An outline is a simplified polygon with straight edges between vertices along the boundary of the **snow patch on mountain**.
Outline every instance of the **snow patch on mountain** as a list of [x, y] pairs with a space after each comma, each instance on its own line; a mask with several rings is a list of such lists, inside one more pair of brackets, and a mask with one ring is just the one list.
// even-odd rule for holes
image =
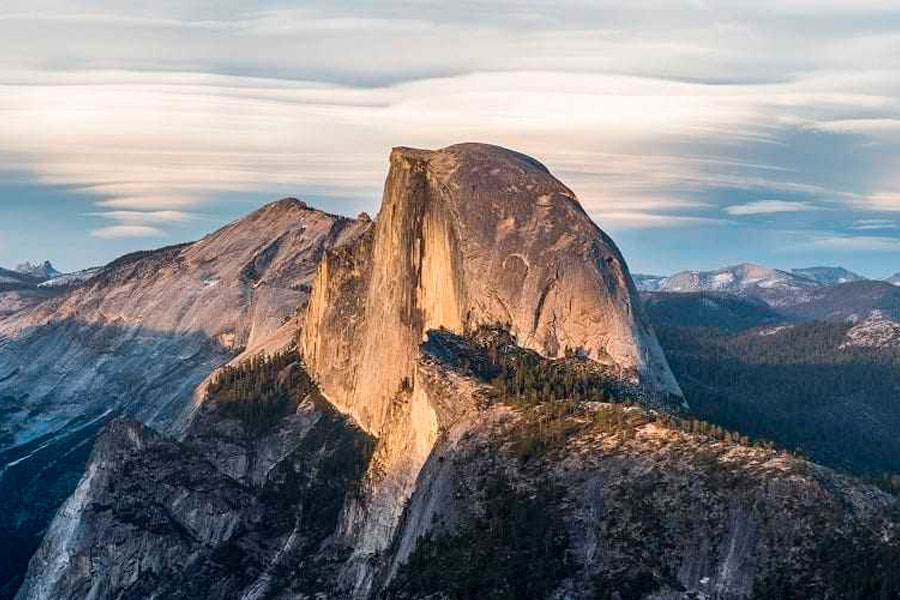
[[761, 329], [757, 331], [757, 335], [762, 336], [770, 336], [775, 335], [783, 331], [792, 329], [795, 326], [791, 325], [776, 325], [778, 326], [769, 327]]
[[791, 272], [796, 275], [815, 281], [823, 285], [833, 285], [851, 282], [867, 280], [866, 278], [858, 274], [841, 267], [833, 267], [817, 266], [802, 268], [792, 269]]
[[664, 279], [658, 286], [658, 291], [679, 292], [692, 292], [715, 291], [738, 293], [752, 288], [799, 290], [814, 288], [820, 285], [815, 281], [787, 272], [750, 263], [741, 264], [711, 271], [682, 271]]
[[69, 273], [61, 274], [39, 284], [39, 287], [52, 288], [63, 287], [82, 283], [88, 281], [97, 275], [102, 271], [102, 267], [96, 267]]

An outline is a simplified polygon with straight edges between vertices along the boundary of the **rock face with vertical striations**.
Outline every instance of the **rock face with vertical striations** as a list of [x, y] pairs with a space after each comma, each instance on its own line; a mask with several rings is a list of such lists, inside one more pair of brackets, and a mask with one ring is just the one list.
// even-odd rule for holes
[[428, 330], [445, 329], [459, 334], [483, 324], [504, 324], [523, 346], [553, 358], [572, 351], [596, 361], [613, 364], [660, 401], [681, 397], [680, 391], [647, 320], [621, 254], [610, 239], [587, 216], [573, 193], [536, 160], [503, 148], [481, 144], [462, 144], [435, 151], [400, 148], [392, 150], [381, 210], [372, 229], [356, 244], [327, 255], [319, 268], [300, 337], [306, 365], [332, 403], [351, 415], [380, 441], [374, 460], [379, 469], [368, 481], [368, 494], [352, 510], [345, 532], [357, 552], [346, 573], [347, 585], [359, 594], [371, 587], [372, 560], [390, 544], [403, 506], [437, 437], [440, 425], [432, 399], [417, 377], [418, 350]]
[[572, 192], [533, 159], [502, 148], [480, 144], [462, 144], [435, 151], [394, 148], [380, 213], [371, 233], [359, 245], [327, 257], [320, 266], [301, 339], [306, 362], [334, 403], [346, 407], [364, 426], [378, 432], [383, 427], [389, 399], [408, 376], [426, 330], [442, 328], [458, 332], [485, 323], [506, 323], [522, 345], [550, 357], [561, 356], [568, 347], [598, 361], [610, 361], [635, 374], [649, 391], [680, 396], [680, 391], [647, 321], [621, 254], [612, 241], [586, 215]]

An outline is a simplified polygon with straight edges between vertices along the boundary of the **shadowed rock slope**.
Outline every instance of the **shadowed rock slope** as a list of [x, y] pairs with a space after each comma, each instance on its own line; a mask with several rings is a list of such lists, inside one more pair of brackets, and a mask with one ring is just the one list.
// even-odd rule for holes
[[273, 203], [195, 243], [128, 255], [104, 267], [97, 275], [28, 310], [22, 310], [0, 321], [0, 563], [0, 598], [11, 596], [42, 530], [60, 502], [74, 489], [98, 428], [117, 415], [129, 415], [170, 431], [192, 407], [193, 390], [207, 375], [248, 346], [260, 346], [306, 301], [312, 277], [324, 250], [354, 239], [368, 224], [315, 211], [294, 198]]

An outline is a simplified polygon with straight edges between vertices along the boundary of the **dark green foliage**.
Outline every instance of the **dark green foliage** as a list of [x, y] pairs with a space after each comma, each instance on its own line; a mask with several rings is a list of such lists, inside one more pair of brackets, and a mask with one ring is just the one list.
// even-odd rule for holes
[[559, 501], [558, 492], [544, 485], [533, 492], [518, 490], [499, 473], [482, 480], [483, 499], [479, 502], [479, 510], [462, 523], [455, 533], [430, 536], [419, 540], [417, 547], [382, 598], [415, 598], [441, 593], [452, 600], [544, 600], [569, 570], [566, 554], [567, 538], [557, 505]]
[[[890, 530], [891, 525], [886, 521], [873, 523], [876, 527], [848, 532], [836, 530], [825, 531], [817, 548], [812, 567], [808, 570], [790, 569], [783, 556], [779, 565], [755, 583], [751, 600], [827, 600], [833, 598], [844, 600], [900, 600], [900, 542], [894, 533], [892, 538], [884, 539], [882, 531]], [[892, 519], [895, 524], [900, 518], [900, 511], [894, 509]]]
[[730, 334], [719, 329], [657, 326], [657, 332], [670, 364], [698, 418], [757, 437], [773, 439], [784, 447], [799, 448], [814, 460], [835, 467], [848, 469], [858, 474], [873, 475], [890, 486], [890, 473], [900, 473], [900, 405], [897, 401], [897, 391], [900, 387], [900, 353], [897, 349], [841, 348], [846, 339], [847, 323], [801, 323], [765, 336], [754, 330], [739, 334]]
[[642, 391], [627, 381], [623, 373], [583, 357], [579, 351], [566, 349], [564, 358], [548, 359], [533, 351], [520, 347], [504, 325], [483, 325], [461, 337], [446, 331], [430, 331], [426, 350], [440, 357], [460, 369], [490, 384], [496, 392], [495, 400], [523, 407], [535, 406], [541, 403], [565, 400], [607, 402], [637, 400], [641, 398]]
[[295, 351], [291, 351], [268, 356], [257, 356], [234, 367], [226, 365], [209, 388], [209, 396], [225, 417], [238, 419], [244, 422], [250, 435], [258, 435], [267, 430], [285, 416], [292, 413], [301, 399], [307, 395], [317, 393], [317, 387], [303, 368]]
[[639, 570], [630, 573], [626, 572], [615, 577], [606, 575], [598, 575], [592, 580], [595, 600], [616, 600], [617, 596], [621, 600], [641, 600], [644, 596], [653, 592], [660, 588], [660, 582], [650, 571]]
[[645, 308], [655, 327], [714, 327], [723, 331], [736, 332], [769, 324], [776, 324], [785, 320], [783, 316], [778, 313], [763, 301], [752, 298], [743, 298], [719, 292], [700, 292], [696, 293], [651, 293], [646, 295], [644, 299]]

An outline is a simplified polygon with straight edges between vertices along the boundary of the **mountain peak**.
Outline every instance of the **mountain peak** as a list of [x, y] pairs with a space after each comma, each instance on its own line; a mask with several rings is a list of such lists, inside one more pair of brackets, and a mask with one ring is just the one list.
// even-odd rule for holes
[[859, 281], [865, 280], [866, 278], [858, 274], [838, 266], [833, 267], [825, 266], [815, 266], [811, 267], [790, 269], [792, 273], [812, 280], [824, 285], [831, 285]]
[[[563, 356], [566, 348], [582, 350], [587, 358], [610, 358], [625, 371], [634, 371], [652, 393], [681, 395], [643, 311], [623, 259], [615, 245], [583, 211], [574, 194], [537, 161], [517, 152], [486, 144], [465, 143], [434, 150], [399, 147], [392, 149], [382, 205], [371, 234], [354, 255], [352, 266], [344, 255], [321, 265], [303, 331], [305, 360], [329, 397], [371, 431], [381, 430], [389, 402], [398, 386], [414, 378], [413, 367], [423, 335], [429, 330], [443, 328], [458, 334], [484, 324], [506, 323], [521, 345], [550, 357]], [[350, 313], [359, 325], [348, 335], [341, 325]]]
[[36, 264], [27, 261], [24, 263], [20, 264], [15, 267], [16, 272], [34, 277], [38, 279], [45, 280], [61, 275], [61, 272], [54, 268], [49, 260], [47, 260], [42, 263]]
[[269, 203], [262, 207], [263, 210], [267, 210], [291, 208], [309, 208], [308, 204], [304, 201], [295, 197], [285, 197]]
[[546, 174], [550, 173], [549, 169], [536, 159], [522, 153], [499, 146], [485, 143], [467, 142], [452, 145], [436, 150], [430, 150], [399, 146], [392, 149], [390, 160], [392, 164], [399, 162], [430, 164], [448, 160], [460, 163], [467, 163], [476, 162], [482, 170], [490, 171], [495, 168], [506, 167], [512, 167], [521, 170], [537, 170]]
[[740, 294], [767, 294], [786, 292], [799, 292], [818, 287], [820, 283], [805, 276], [760, 265], [755, 263], [747, 262], [710, 271], [683, 271], [666, 278], [641, 277], [636, 280], [642, 291], [684, 292], [724, 292]]

